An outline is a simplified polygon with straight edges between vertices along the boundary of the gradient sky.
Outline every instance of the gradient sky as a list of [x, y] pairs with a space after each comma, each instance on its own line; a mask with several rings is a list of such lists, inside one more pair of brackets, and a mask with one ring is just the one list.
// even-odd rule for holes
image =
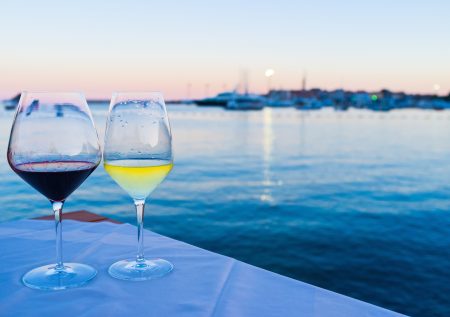
[[264, 93], [268, 84], [263, 72], [268, 68], [276, 70], [271, 82], [273, 88], [300, 88], [302, 73], [307, 72], [307, 87], [358, 89], [377, 90], [381, 88], [411, 92], [431, 93], [435, 84], [440, 84], [439, 94], [448, 94], [450, 90], [450, 1], [362, 0], [328, 0], [308, 1], [304, 0], [250, 1], [229, 0], [151, 1], [126, 0], [28, 1], [2, 1], [0, 24], [0, 97], [8, 97], [21, 90], [84, 91], [91, 98], [108, 98], [113, 91], [161, 90], [168, 99], [189, 97], [200, 97], [236, 87], [244, 69], [248, 74], [250, 90]]

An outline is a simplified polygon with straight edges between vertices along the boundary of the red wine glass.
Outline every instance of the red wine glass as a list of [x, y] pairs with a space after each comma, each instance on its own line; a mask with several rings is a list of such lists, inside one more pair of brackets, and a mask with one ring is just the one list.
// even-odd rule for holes
[[96, 130], [86, 101], [83, 95], [78, 93], [63, 93], [25, 92], [21, 95], [11, 132], [7, 154], [7, 158], [11, 167], [19, 176], [51, 202], [55, 220], [56, 242], [56, 263], [35, 268], [24, 275], [22, 280], [25, 285], [35, 289], [56, 290], [76, 287], [84, 284], [96, 276], [97, 271], [90, 266], [78, 263], [63, 263], [62, 256], [62, 211], [64, 202], [71, 193], [78, 188], [95, 169], [101, 161], [101, 153]]

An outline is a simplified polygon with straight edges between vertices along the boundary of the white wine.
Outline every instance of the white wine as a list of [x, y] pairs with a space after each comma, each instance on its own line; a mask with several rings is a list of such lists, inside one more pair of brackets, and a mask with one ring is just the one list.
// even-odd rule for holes
[[104, 167], [107, 172], [117, 184], [121, 187], [134, 199], [145, 199], [165, 178], [171, 170], [173, 166], [172, 162], [167, 160], [137, 159], [132, 159], [130, 160], [116, 160], [105, 162]]

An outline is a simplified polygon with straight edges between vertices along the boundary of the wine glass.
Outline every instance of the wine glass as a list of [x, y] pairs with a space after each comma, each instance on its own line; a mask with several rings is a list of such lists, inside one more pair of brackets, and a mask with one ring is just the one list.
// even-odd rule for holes
[[109, 269], [110, 275], [118, 279], [140, 281], [164, 276], [173, 270], [173, 265], [168, 261], [161, 259], [144, 259], [144, 232], [143, 228], [145, 200], [165, 178], [173, 167], [173, 159], [171, 141], [171, 132], [163, 97], [161, 93], [153, 92], [143, 92], [141, 93], [115, 93], [112, 98], [110, 106], [105, 135], [104, 156], [104, 166], [106, 171], [118, 185], [124, 189], [132, 198], [136, 208], [138, 231], [138, 246], [136, 259], [121, 260], [111, 265]]
[[56, 263], [35, 268], [24, 275], [22, 280], [25, 285], [35, 289], [56, 290], [77, 287], [84, 284], [96, 276], [97, 271], [88, 265], [76, 263], [63, 263], [62, 256], [62, 213], [63, 205], [68, 196], [83, 183], [99, 164], [101, 160], [101, 152], [95, 127], [86, 100], [82, 94], [73, 93], [23, 92], [19, 102], [11, 132], [7, 154], [8, 161], [12, 169], [24, 180], [43, 195], [50, 200], [54, 214], [56, 235]]

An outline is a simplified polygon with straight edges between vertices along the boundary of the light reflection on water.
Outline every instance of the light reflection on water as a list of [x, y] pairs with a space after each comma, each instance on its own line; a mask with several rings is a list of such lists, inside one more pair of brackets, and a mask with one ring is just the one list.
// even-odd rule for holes
[[272, 180], [271, 169], [271, 165], [272, 153], [274, 138], [272, 126], [272, 109], [266, 108], [263, 114], [263, 164], [263, 174], [264, 182], [263, 180], [264, 189], [263, 193], [260, 197], [261, 201], [264, 201], [270, 203], [275, 203], [274, 198], [272, 197], [271, 186], [275, 185]]
[[[152, 196], [147, 209], [147, 227], [160, 233], [332, 290], [411, 315], [450, 315], [449, 285], [450, 205], [450, 112], [408, 110], [379, 113], [362, 110], [301, 112], [294, 109], [268, 109], [258, 112], [228, 112], [221, 109], [204, 109], [182, 106], [168, 106], [174, 137], [175, 166], [168, 178]], [[50, 214], [49, 204], [10, 170], [5, 158], [6, 146], [13, 113], [0, 113], [0, 149], [3, 159], [0, 165], [0, 204], [2, 208], [1, 220], [10, 220]], [[123, 221], [134, 222], [132, 201], [99, 167], [86, 182], [67, 201], [66, 210], [85, 209]], [[92, 106], [93, 114], [102, 140], [107, 106]]]

